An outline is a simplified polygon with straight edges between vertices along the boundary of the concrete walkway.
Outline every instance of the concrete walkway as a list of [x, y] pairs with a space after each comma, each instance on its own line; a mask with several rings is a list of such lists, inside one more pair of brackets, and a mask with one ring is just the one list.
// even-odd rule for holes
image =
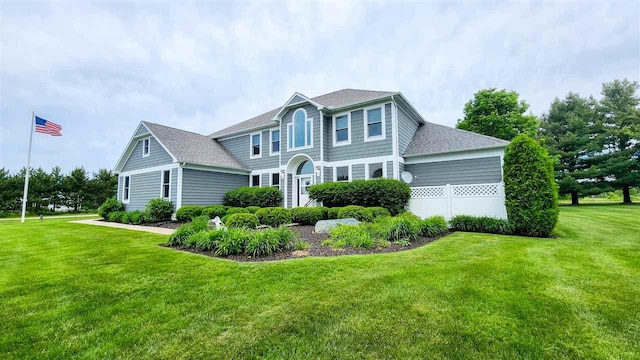
[[[95, 217], [99, 217], [99, 215], [95, 214], [82, 214], [80, 215], [62, 215], [44, 216], [44, 220], [64, 219], [65, 218], [74, 218]], [[0, 218], [0, 221], [16, 221], [14, 220], [20, 221], [21, 219], [20, 217], [17, 217], [13, 218]], [[40, 220], [40, 218], [38, 217], [25, 217], [25, 220]]]
[[73, 223], [91, 225], [108, 227], [147, 232], [152, 233], [164, 235], [169, 235], [173, 233], [175, 229], [170, 229], [164, 228], [147, 226], [135, 225], [123, 224], [119, 223], [102, 221], [94, 220], [77, 220], [69, 222]]

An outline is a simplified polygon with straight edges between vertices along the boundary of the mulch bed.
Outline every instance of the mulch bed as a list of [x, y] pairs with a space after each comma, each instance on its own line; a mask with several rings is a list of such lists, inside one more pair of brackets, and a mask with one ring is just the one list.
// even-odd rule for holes
[[[223, 258], [243, 262], [255, 262], [281, 260], [308, 257], [318, 257], [368, 254], [387, 253], [408, 250], [416, 248], [431, 242], [439, 238], [434, 238], [420, 237], [407, 246], [402, 246], [392, 243], [386, 248], [380, 248], [364, 249], [347, 247], [342, 249], [333, 249], [326, 246], [322, 246], [322, 242], [330, 237], [328, 234], [321, 234], [315, 233], [314, 226], [292, 226], [291, 229], [297, 232], [302, 240], [309, 243], [310, 246], [305, 250], [298, 250], [276, 253], [270, 256], [258, 257], [253, 257], [245, 255], [234, 255]], [[175, 247], [175, 249], [191, 252], [213, 257], [218, 257], [213, 252], [199, 251], [194, 249], [179, 247]], [[443, 235], [445, 237], [448, 233]]]

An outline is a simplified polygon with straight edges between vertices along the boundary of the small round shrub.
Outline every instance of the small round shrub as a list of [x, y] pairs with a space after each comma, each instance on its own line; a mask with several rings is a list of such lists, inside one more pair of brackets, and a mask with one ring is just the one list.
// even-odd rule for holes
[[164, 199], [159, 198], [155, 199], [151, 199], [148, 203], [146, 207], [145, 211], [149, 218], [148, 220], [151, 222], [166, 221], [170, 220], [174, 209], [173, 205], [171, 201]]
[[297, 207], [292, 209], [291, 210], [291, 218], [294, 223], [298, 223], [302, 225], [314, 225], [323, 218], [323, 210], [319, 208], [313, 207]]
[[168, 245], [173, 246], [183, 246], [186, 242], [189, 236], [197, 232], [193, 228], [191, 223], [185, 224], [179, 227], [170, 235]]
[[319, 206], [315, 208], [319, 209], [322, 213], [322, 220], [326, 220], [329, 219], [329, 208], [324, 206]]
[[366, 222], [370, 222], [373, 220], [373, 216], [371, 210], [367, 208], [361, 206], [355, 205], [350, 205], [342, 208], [338, 213], [339, 218], [343, 219], [346, 218], [354, 218], [359, 221]]
[[208, 217], [211, 219], [215, 219], [213, 218], [218, 217], [222, 219], [226, 214], [227, 210], [227, 207], [222, 205], [213, 205], [211, 206], [205, 207], [202, 211], [201, 215], [203, 215]]
[[125, 214], [125, 211], [115, 211], [110, 213], [109, 212], [108, 219], [106, 219], [110, 222], [121, 222], [123, 214]]
[[257, 211], [261, 209], [261, 207], [257, 206], [249, 206], [245, 208], [245, 209], [251, 213], [255, 214]]
[[327, 215], [328, 219], [338, 219], [339, 217], [339, 211], [343, 208], [339, 207], [331, 207], [333, 208], [328, 208], [328, 210]]
[[391, 216], [391, 213], [386, 209], [382, 207], [369, 207], [368, 209], [371, 211], [373, 219], [375, 219], [379, 217], [384, 217]]
[[134, 211], [129, 213], [129, 217], [130, 223], [134, 225], [138, 225], [146, 221], [146, 216], [145, 212], [141, 211], [137, 210], [139, 211]]
[[260, 224], [267, 225], [273, 227], [278, 227], [278, 226], [291, 223], [291, 213], [289, 210], [282, 207], [275, 207], [271, 208], [263, 208], [257, 211], [255, 214], [258, 217]]
[[222, 220], [225, 224], [227, 222], [230, 215], [237, 214], [246, 213], [250, 213], [246, 208], [236, 207], [228, 207], [227, 210], [226, 214], [222, 219]]
[[180, 222], [186, 222], [190, 221], [194, 217], [202, 215], [204, 209], [202, 206], [190, 205], [186, 205], [179, 208], [176, 213], [176, 220]]
[[245, 213], [237, 213], [229, 215], [225, 225], [230, 228], [240, 228], [255, 229], [260, 223], [257, 216], [255, 214]]
[[215, 254], [219, 256], [224, 256], [235, 255], [243, 253], [244, 251], [246, 241], [251, 237], [251, 231], [244, 228], [231, 228], [226, 230], [223, 236], [218, 240], [216, 249], [215, 250]]
[[109, 214], [116, 212], [120, 212], [125, 210], [124, 204], [116, 199], [114, 198], [108, 198], [98, 209], [98, 214], [105, 220], [109, 220]]

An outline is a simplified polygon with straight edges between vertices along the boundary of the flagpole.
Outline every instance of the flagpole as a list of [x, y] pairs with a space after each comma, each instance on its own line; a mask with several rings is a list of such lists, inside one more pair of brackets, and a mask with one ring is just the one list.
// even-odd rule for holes
[[22, 210], [21, 218], [21, 222], [24, 223], [25, 219], [27, 201], [28, 187], [29, 183], [30, 167], [30, 162], [32, 143], [33, 136], [35, 123], [35, 112], [32, 112], [32, 117], [31, 121], [30, 134], [27, 164], [25, 176], [25, 182], [24, 186]]

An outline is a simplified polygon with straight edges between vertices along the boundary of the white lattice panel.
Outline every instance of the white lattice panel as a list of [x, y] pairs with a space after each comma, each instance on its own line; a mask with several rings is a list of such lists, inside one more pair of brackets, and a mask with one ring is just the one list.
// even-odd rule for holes
[[478, 185], [460, 185], [452, 186], [452, 193], [453, 197], [464, 197], [487, 196], [500, 196], [499, 184], [480, 184]]
[[445, 197], [445, 187], [413, 187], [412, 190], [412, 195], [411, 193], [412, 198], [441, 198]]

